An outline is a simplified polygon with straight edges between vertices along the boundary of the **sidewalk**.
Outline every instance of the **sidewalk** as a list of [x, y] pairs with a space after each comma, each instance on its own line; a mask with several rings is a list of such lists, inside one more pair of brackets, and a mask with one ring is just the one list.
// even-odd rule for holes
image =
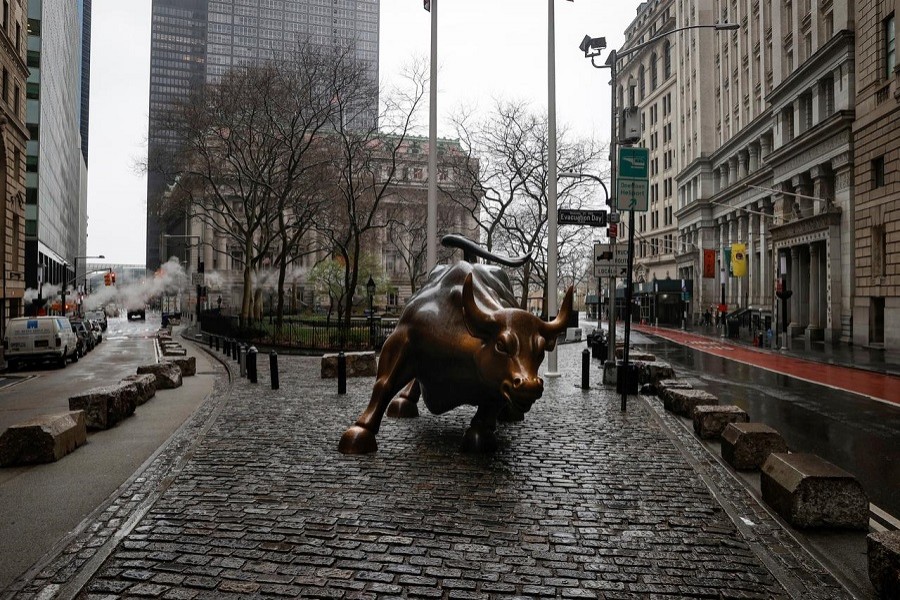
[[[843, 344], [830, 345], [823, 342], [815, 342], [807, 345], [802, 338], [793, 339], [791, 348], [787, 350], [765, 347], [760, 349], [774, 352], [780, 355], [829, 364], [900, 376], [900, 352]], [[657, 328], [685, 332], [706, 337], [722, 339], [722, 329], [715, 326], [687, 325], [684, 330], [676, 326], [663, 326]], [[755, 347], [745, 328], [741, 328], [739, 338], [728, 338], [728, 342], [752, 348]]]
[[4, 597], [30, 598], [120, 595], [177, 598], [214, 598], [270, 595], [315, 598], [435, 597], [444, 598], [712, 596], [727, 598], [850, 598], [827, 571], [745, 491], [742, 484], [651, 398], [631, 397], [625, 414], [619, 410], [619, 396], [604, 388], [580, 390], [581, 343], [559, 348], [560, 378], [547, 380], [545, 394], [522, 423], [501, 425], [501, 447], [494, 456], [463, 456], [458, 448], [473, 410], [465, 409], [408, 420], [386, 419], [378, 436], [379, 452], [366, 456], [343, 456], [336, 451], [338, 439], [367, 403], [372, 378], [350, 379], [347, 396], [337, 396], [335, 380], [319, 380], [319, 359], [280, 355], [281, 390], [269, 390], [268, 369], [262, 368], [257, 386], [241, 380], [211, 396], [145, 470], [69, 542], [8, 589]]

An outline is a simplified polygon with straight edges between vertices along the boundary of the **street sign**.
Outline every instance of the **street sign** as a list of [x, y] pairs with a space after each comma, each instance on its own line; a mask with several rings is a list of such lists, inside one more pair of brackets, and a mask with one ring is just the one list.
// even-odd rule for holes
[[608, 277], [625, 278], [627, 273], [627, 266], [603, 266], [595, 265], [594, 270], [594, 277]]
[[608, 231], [608, 236], [612, 238], [618, 237], [617, 236], [617, 230], [618, 228], [617, 223], [614, 222], [609, 224]]
[[620, 213], [616, 212], [610, 212], [608, 215], [608, 222], [612, 224], [616, 224], [620, 222]]
[[204, 285], [204, 273], [193, 272], [191, 277], [193, 285]]
[[647, 211], [649, 208], [648, 196], [649, 188], [649, 183], [647, 180], [625, 179], [619, 179], [618, 184], [617, 209], [623, 210]]
[[614, 265], [619, 266], [623, 266], [627, 265], [627, 260], [628, 252], [627, 245], [621, 244], [614, 245], [610, 244], [594, 244], [595, 264], [611, 266]]
[[648, 148], [621, 146], [619, 150], [618, 162], [619, 166], [619, 175], [617, 181], [618, 187], [616, 197], [618, 210], [626, 210], [647, 211], [649, 207], [649, 152]]
[[607, 223], [607, 212], [600, 210], [586, 210], [564, 209], [560, 208], [557, 212], [558, 225], [581, 225], [597, 227], [605, 227]]

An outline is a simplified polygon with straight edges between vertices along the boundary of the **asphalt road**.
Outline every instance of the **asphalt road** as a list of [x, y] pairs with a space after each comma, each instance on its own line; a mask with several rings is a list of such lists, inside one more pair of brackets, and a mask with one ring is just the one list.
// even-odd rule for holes
[[[197, 376], [185, 379], [181, 389], [160, 391], [133, 415], [113, 429], [90, 433], [86, 444], [56, 463], [0, 469], [0, 590], [5, 588], [73, 530], [138, 470], [194, 411], [212, 390], [215, 377], [207, 354], [188, 347], [189, 354], [197, 357]], [[111, 319], [102, 343], [77, 363], [71, 363], [64, 369], [49, 366], [16, 373], [4, 377], [7, 384], [0, 388], [0, 431], [13, 424], [41, 414], [68, 411], [68, 396], [99, 386], [118, 382], [122, 377], [135, 373], [137, 366], [157, 361], [154, 336], [160, 322], [150, 316], [146, 322], [127, 322], [124, 318]]]

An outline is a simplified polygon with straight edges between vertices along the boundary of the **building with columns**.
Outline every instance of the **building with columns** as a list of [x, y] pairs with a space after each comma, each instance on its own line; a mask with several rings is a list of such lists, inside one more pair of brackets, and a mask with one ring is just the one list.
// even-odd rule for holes
[[[740, 311], [759, 318], [758, 326], [783, 322], [780, 311], [786, 309], [790, 335], [781, 343], [850, 342], [853, 299], [854, 248], [853, 163], [853, 124], [855, 115], [854, 26], [853, 3], [836, 0], [806, 0], [779, 2], [768, 0], [682, 0], [677, 3], [677, 26], [725, 22], [742, 24], [738, 31], [717, 33], [709, 29], [679, 32], [677, 45], [679, 91], [676, 107], [682, 122], [681, 169], [677, 178], [677, 211], [680, 245], [677, 261], [680, 276], [694, 280], [693, 310], [696, 318], [706, 307], [724, 302], [729, 313]], [[734, 243], [746, 244], [747, 276], [729, 277], [723, 251]], [[716, 278], [702, 278], [702, 249], [716, 250]], [[783, 278], [792, 295], [786, 306], [774, 298], [775, 278]]]
[[[627, 57], [620, 66], [617, 78], [617, 107], [639, 107], [642, 120], [642, 137], [636, 144], [649, 149], [649, 211], [635, 213], [635, 278], [641, 319], [672, 324], [680, 322], [683, 310], [675, 261], [676, 242], [678, 237], [675, 219], [675, 177], [678, 171], [677, 141], [680, 137], [674, 104], [677, 91], [674, 52], [674, 37], [664, 39]], [[625, 50], [672, 30], [676, 25], [674, 0], [660, 0], [640, 3], [635, 18], [626, 30]]]
[[900, 85], [896, 57], [895, 16], [900, 8], [898, 0], [861, 0], [856, 3], [857, 42], [856, 103], [853, 180], [855, 195], [855, 292], [853, 306], [853, 344], [897, 350], [900, 346], [900, 255], [895, 251], [900, 245], [900, 174]]

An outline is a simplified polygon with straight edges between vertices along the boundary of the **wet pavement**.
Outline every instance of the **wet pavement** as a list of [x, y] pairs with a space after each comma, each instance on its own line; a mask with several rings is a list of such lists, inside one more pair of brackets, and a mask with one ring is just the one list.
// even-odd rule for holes
[[405, 420], [386, 419], [378, 436], [379, 452], [366, 456], [343, 456], [336, 451], [338, 439], [367, 403], [373, 379], [350, 379], [347, 395], [338, 396], [334, 380], [320, 380], [318, 358], [280, 356], [281, 390], [268, 390], [267, 369], [260, 369], [260, 384], [221, 378], [215, 391], [158, 455], [74, 534], [6, 591], [8, 597], [111, 597], [212, 598], [262, 596], [317, 598], [503, 598], [516, 597], [589, 598], [702, 597], [741, 598], [850, 598], [838, 581], [767, 512], [729, 471], [652, 398], [633, 397], [624, 413], [614, 391], [599, 387], [579, 389], [582, 343], [560, 347], [560, 378], [547, 380], [545, 394], [522, 423], [501, 425], [499, 452], [489, 456], [462, 455], [458, 449], [473, 408]]

